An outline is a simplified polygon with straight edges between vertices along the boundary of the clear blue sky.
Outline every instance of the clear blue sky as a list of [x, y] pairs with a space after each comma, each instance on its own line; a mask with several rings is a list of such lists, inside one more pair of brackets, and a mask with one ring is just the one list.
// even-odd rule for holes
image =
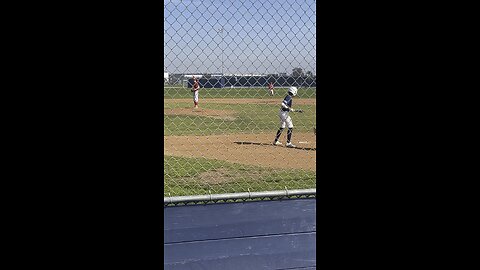
[[[291, 73], [293, 68], [299, 67], [306, 71], [316, 72], [316, 0], [310, 0], [212, 0], [202, 1], [164, 0], [164, 70], [171, 73], [222, 73], [222, 65], [224, 73]], [[218, 30], [224, 28], [223, 36]]]

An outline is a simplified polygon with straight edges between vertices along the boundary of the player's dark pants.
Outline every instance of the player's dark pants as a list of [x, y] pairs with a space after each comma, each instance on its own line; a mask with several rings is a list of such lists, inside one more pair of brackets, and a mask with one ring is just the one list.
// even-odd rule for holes
[[[288, 128], [287, 133], [287, 143], [290, 143], [291, 141], [292, 136], [293, 132], [293, 128]], [[279, 138], [281, 135], [284, 129], [285, 128], [279, 128], [276, 135], [275, 140], [275, 142], [279, 140]]]

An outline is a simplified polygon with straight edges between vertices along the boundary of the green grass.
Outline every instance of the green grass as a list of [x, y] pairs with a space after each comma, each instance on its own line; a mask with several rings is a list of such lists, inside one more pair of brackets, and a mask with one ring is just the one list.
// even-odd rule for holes
[[[264, 88], [202, 88], [199, 90], [200, 102], [202, 98], [257, 98], [261, 99], [282, 98], [287, 94], [287, 88], [275, 88], [275, 93], [274, 97], [270, 96], [266, 87]], [[190, 92], [191, 88], [168, 87], [164, 87], [164, 99], [183, 98], [192, 98], [192, 93]], [[299, 98], [316, 98], [316, 86], [311, 88], [299, 88], [298, 93]]]
[[164, 196], [175, 196], [198, 195], [226, 193], [243, 192], [250, 190], [250, 192], [278, 190], [291, 189], [299, 189], [316, 188], [316, 171], [295, 170], [291, 169], [283, 170], [246, 165], [237, 164], [224, 161], [200, 158], [186, 158], [180, 157], [164, 156]]
[[[286, 187], [292, 189], [315, 188], [316, 171], [295, 170], [291, 169], [282, 170], [263, 167], [242, 165], [220, 160], [199, 158], [184, 158], [168, 156], [164, 156], [164, 196], [178, 196], [226, 193], [282, 190]], [[270, 96], [265, 88], [254, 88], [232, 89], [200, 89], [200, 108], [205, 109], [226, 110], [235, 112], [235, 119], [217, 119], [199, 116], [164, 115], [164, 136], [176, 135], [180, 136], [193, 135], [214, 135], [219, 134], [275, 132], [278, 128], [279, 122], [278, 111], [281, 102], [286, 93], [287, 88], [277, 89], [274, 97]], [[304, 114], [291, 114], [295, 127], [295, 132], [310, 132], [316, 120], [316, 109], [314, 105], [298, 105], [297, 101], [303, 98], [316, 98], [316, 88], [300, 88], [298, 97], [294, 98], [293, 107], [304, 109]], [[188, 88], [170, 88], [166, 87], [164, 94], [164, 99], [181, 99], [174, 102], [164, 102], [164, 109], [192, 108], [192, 94]], [[278, 104], [234, 104], [202, 103], [207, 98], [229, 98], [240, 99], [247, 98], [270, 99], [278, 99]]]
[[[278, 114], [279, 108], [279, 104], [219, 104], [212, 103], [208, 104], [202, 104], [201, 107], [207, 109], [235, 111], [235, 120], [226, 120], [200, 116], [164, 115], [164, 133], [166, 136], [173, 135], [209, 135], [222, 134], [275, 132], [279, 125], [279, 119]], [[304, 113], [296, 113], [291, 115], [296, 131], [301, 132], [310, 132], [315, 123], [315, 111], [316, 109], [314, 105], [301, 105], [295, 106], [295, 99], [294, 102], [294, 108], [300, 108], [304, 110]], [[183, 108], [191, 108], [191, 100], [184, 101], [164, 104], [164, 109]]]

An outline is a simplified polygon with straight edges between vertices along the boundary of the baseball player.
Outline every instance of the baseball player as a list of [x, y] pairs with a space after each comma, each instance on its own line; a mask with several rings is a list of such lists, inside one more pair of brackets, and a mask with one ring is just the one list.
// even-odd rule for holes
[[289, 87], [287, 95], [282, 102], [281, 107], [279, 112], [280, 122], [280, 128], [278, 129], [273, 145], [283, 145], [279, 140], [279, 138], [285, 128], [288, 127], [287, 136], [287, 140], [286, 147], [295, 148], [296, 146], [291, 143], [292, 136], [293, 130], [293, 123], [291, 117], [289, 116], [289, 112], [296, 112], [292, 107], [292, 103], [293, 97], [297, 95], [298, 88], [294, 87]]
[[270, 95], [272, 95], [273, 97], [274, 93], [274, 89], [273, 82], [270, 82], [268, 85], [268, 87]]
[[193, 77], [193, 82], [194, 80], [193, 86], [191, 92], [193, 92], [193, 96], [194, 108], [198, 108], [198, 101], [199, 99], [198, 94], [199, 86], [199, 82], [197, 78]]

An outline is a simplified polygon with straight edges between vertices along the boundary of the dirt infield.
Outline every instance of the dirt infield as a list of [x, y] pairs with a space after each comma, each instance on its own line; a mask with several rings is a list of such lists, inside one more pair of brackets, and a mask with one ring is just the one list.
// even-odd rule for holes
[[[202, 157], [210, 159], [217, 159], [241, 164], [263, 166], [277, 168], [291, 168], [309, 170], [315, 170], [316, 160], [316, 145], [315, 136], [312, 131], [311, 133], [294, 133], [292, 142], [297, 145], [297, 149], [293, 149], [282, 146], [273, 146], [272, 143], [275, 134], [240, 134], [220, 135], [198, 136], [164, 136], [164, 155], [188, 157]], [[283, 133], [280, 141], [285, 143], [286, 132]]]
[[[316, 170], [316, 138], [313, 132], [305, 133], [300, 133], [294, 132], [293, 137], [293, 143], [297, 145], [297, 149], [292, 149], [281, 146], [272, 146], [275, 130], [272, 133], [250, 134], [211, 135], [207, 136], [164, 136], [164, 155], [188, 157], [202, 157], [210, 159], [215, 159], [242, 164], [253, 165], [276, 168], [290, 168], [310, 170]], [[200, 109], [195, 109], [182, 105], [176, 108], [164, 108], [164, 115], [195, 115], [226, 120], [235, 120], [236, 114], [235, 110], [218, 110], [202, 108], [202, 104], [214, 103], [227, 104], [279, 104], [282, 99], [258, 99], [248, 98], [244, 99], [218, 98], [212, 99], [206, 98], [200, 100]], [[304, 105], [316, 105], [316, 99], [302, 99], [300, 98], [295, 100], [295, 104]], [[163, 99], [166, 104], [189, 102], [191, 99]], [[285, 143], [286, 130], [279, 141]]]

